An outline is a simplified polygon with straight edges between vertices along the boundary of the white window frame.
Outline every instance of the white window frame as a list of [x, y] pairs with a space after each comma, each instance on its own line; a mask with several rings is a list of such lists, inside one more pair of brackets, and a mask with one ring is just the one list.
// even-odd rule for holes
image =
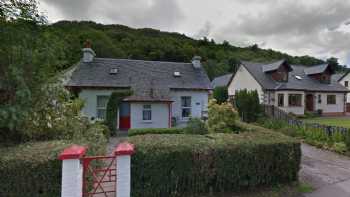
[[[180, 101], [181, 99], [180, 103], [181, 101], [180, 105], [181, 103], [181, 116], [182, 120], [189, 120], [192, 114], [192, 97], [190, 96], [181, 96]], [[189, 98], [190, 100], [190, 106], [183, 106], [183, 98]], [[188, 117], [184, 117], [183, 114], [183, 110], [185, 109], [189, 109], [189, 115]]]
[[[105, 112], [104, 116], [106, 119], [107, 109], [107, 108], [109, 97], [108, 95], [97, 95], [96, 98], [96, 119], [99, 120], [106, 120], [103, 118], [99, 117], [99, 110], [104, 110]], [[98, 101], [100, 100], [98, 99], [102, 97], [106, 97], [108, 98], [106, 103], [105, 106], [101, 106], [97, 105], [100, 103]]]
[[[144, 106], [143, 104], [142, 113], [142, 121], [147, 122], [151, 122], [152, 120], [152, 105], [150, 104], [145, 104]], [[144, 112], [149, 112], [150, 114], [150, 119], [145, 119]]]

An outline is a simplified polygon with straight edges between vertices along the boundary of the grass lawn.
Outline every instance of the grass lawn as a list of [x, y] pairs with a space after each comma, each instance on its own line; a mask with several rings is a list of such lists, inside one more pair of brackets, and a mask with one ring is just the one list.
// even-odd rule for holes
[[305, 122], [313, 123], [317, 123], [325, 125], [334, 126], [338, 126], [343, 127], [350, 128], [350, 117], [320, 117], [316, 118], [304, 119]]

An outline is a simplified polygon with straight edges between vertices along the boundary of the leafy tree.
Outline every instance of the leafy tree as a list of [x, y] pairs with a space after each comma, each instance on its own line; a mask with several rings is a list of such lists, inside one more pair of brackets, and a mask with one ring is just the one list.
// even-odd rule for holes
[[216, 100], [218, 104], [220, 104], [227, 101], [228, 99], [228, 90], [226, 86], [221, 86], [223, 87], [218, 87], [214, 88], [213, 95], [213, 96]]
[[243, 90], [236, 91], [235, 96], [235, 105], [242, 120], [246, 122], [256, 122], [257, 120], [260, 116], [262, 112], [262, 109], [259, 100], [258, 94], [256, 90], [249, 91], [245, 89]]
[[237, 113], [236, 112], [230, 103], [222, 103], [221, 105], [217, 103], [215, 99], [213, 99], [209, 101], [208, 119], [207, 123], [209, 132], [212, 133], [223, 133], [238, 132], [238, 128], [236, 124], [237, 117]]

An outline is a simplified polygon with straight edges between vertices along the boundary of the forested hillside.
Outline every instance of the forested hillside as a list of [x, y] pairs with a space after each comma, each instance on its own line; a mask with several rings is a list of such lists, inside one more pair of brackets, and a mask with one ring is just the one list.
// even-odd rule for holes
[[205, 67], [210, 78], [233, 71], [239, 60], [247, 60], [265, 62], [284, 58], [295, 64], [299, 64], [312, 65], [322, 63], [322, 61], [309, 56], [295, 57], [277, 51], [260, 49], [257, 45], [245, 48], [233, 46], [226, 42], [220, 43], [204, 38], [200, 40], [196, 40], [179, 33], [170, 33], [152, 29], [135, 29], [121, 25], [109, 25], [97, 24], [93, 22], [83, 22], [61, 21], [43, 28], [43, 30], [59, 37], [63, 43], [65, 50], [67, 60], [67, 64], [61, 66], [65, 69], [81, 58], [80, 50], [87, 39], [91, 41], [94, 49], [98, 57], [121, 58], [173, 61], [182, 61], [189, 62], [194, 55], [199, 55], [203, 58]]

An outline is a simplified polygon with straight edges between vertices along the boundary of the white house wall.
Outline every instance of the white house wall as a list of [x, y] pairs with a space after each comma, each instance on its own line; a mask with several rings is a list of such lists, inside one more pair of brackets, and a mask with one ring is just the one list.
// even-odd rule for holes
[[260, 100], [261, 104], [264, 100], [264, 95], [263, 90], [261, 86], [249, 72], [244, 66], [240, 66], [235, 75], [230, 83], [228, 87], [228, 92], [229, 96], [234, 96], [236, 91], [245, 89], [250, 90], [257, 90]]
[[[131, 119], [131, 128], [168, 128], [169, 126], [169, 107], [167, 103], [152, 103], [146, 102], [148, 103], [131, 103], [130, 105]], [[151, 105], [152, 115], [152, 120], [150, 121], [146, 121], [142, 120], [143, 116], [143, 105]]]
[[96, 119], [97, 115], [97, 96], [110, 96], [113, 91], [117, 91], [115, 90], [108, 89], [108, 90], [83, 89], [79, 94], [79, 98], [83, 100], [84, 102], [84, 106], [82, 110], [82, 114], [90, 119], [92, 118]]
[[[339, 83], [345, 87], [345, 81], [348, 81], [349, 86], [345, 88], [348, 88], [346, 89], [350, 90], [350, 74], [348, 73], [349, 74], [345, 74], [347, 75], [343, 77], [342, 80], [339, 81]], [[349, 103], [350, 103], [350, 95], [348, 92], [347, 94], [347, 98], [346, 102]]]
[[190, 96], [191, 98], [191, 108], [192, 106], [191, 113], [191, 117], [195, 117], [200, 118], [202, 117], [202, 112], [208, 110], [208, 91], [182, 91], [172, 90], [170, 94], [171, 98], [174, 102], [172, 104], [172, 116], [176, 118], [179, 122], [178, 123], [184, 122], [188, 121], [186, 119], [182, 119], [181, 116], [182, 116], [181, 99], [182, 96]]
[[[333, 113], [344, 112], [344, 93], [315, 93], [314, 101], [316, 110], [321, 109], [322, 109], [323, 113]], [[327, 104], [327, 95], [336, 95], [336, 104]], [[318, 95], [321, 95], [321, 103], [318, 102]]]

